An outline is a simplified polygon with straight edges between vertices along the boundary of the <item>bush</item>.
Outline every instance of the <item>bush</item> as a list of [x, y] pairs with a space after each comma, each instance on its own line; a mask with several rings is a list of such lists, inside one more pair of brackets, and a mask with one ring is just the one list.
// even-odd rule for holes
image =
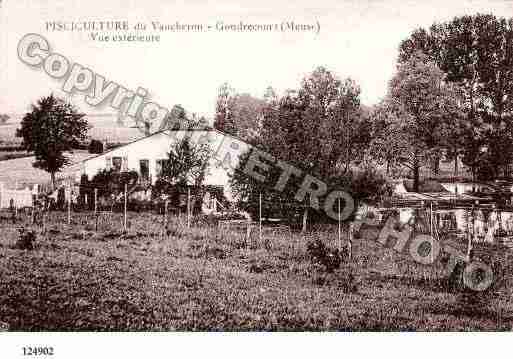
[[390, 196], [393, 192], [393, 186], [389, 180], [375, 169], [371, 167], [367, 167], [362, 170], [351, 175], [350, 185], [351, 191], [354, 198], [358, 200], [367, 202], [372, 204], [381, 201], [383, 197]]
[[19, 238], [15, 245], [16, 250], [17, 249], [24, 250], [33, 250], [34, 248], [34, 244], [36, 239], [36, 235], [34, 231], [25, 231], [25, 229], [20, 227], [19, 232]]
[[88, 152], [94, 154], [99, 154], [103, 153], [104, 149], [103, 143], [101, 141], [94, 139], [92, 139], [88, 147]]
[[[297, 190], [303, 185], [299, 178], [292, 178], [283, 191], [276, 191], [275, 186], [282, 173], [275, 168], [270, 169], [265, 183], [253, 178], [244, 172], [245, 164], [248, 160], [246, 154], [240, 159], [238, 168], [231, 177], [230, 184], [232, 189], [238, 198], [237, 207], [250, 214], [251, 218], [259, 218], [260, 198], [262, 198], [262, 216], [266, 218], [277, 218], [286, 219], [290, 224], [301, 225], [305, 203], [296, 200]], [[350, 194], [357, 206], [361, 201], [374, 205], [393, 193], [392, 183], [382, 174], [377, 170], [369, 165], [361, 165], [363, 166], [346, 173], [335, 172], [326, 178], [316, 177], [327, 185], [327, 194], [318, 198], [322, 208], [330, 192], [343, 190]], [[308, 223], [333, 223], [334, 219], [326, 215], [324, 211], [312, 208], [308, 210]]]
[[141, 212], [146, 211], [152, 210], [154, 206], [152, 201], [148, 200], [141, 200], [137, 199], [129, 198], [128, 202], [127, 207], [129, 211]]
[[126, 171], [118, 172], [112, 169], [108, 170], [104, 169], [97, 173], [93, 178], [88, 185], [91, 188], [98, 188], [98, 197], [103, 196], [107, 197], [111, 195], [119, 195], [123, 193], [125, 185], [127, 185], [129, 190], [133, 190], [137, 183], [138, 179], [138, 173], [132, 170], [130, 171]]
[[313, 263], [318, 264], [324, 266], [326, 272], [331, 273], [340, 268], [343, 259], [346, 255], [337, 249], [333, 249], [328, 247], [319, 239], [318, 239], [307, 244], [307, 251]]

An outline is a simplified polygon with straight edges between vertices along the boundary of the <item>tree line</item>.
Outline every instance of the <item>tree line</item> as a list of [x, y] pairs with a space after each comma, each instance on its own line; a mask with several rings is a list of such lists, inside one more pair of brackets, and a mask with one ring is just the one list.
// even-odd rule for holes
[[[390, 80], [386, 95], [378, 104], [368, 108], [360, 103], [360, 86], [351, 78], [341, 79], [326, 67], [318, 67], [304, 78], [298, 87], [279, 95], [270, 86], [261, 98], [238, 92], [226, 83], [220, 87], [215, 108], [214, 127], [226, 133], [236, 136], [334, 187], [342, 187], [351, 192], [356, 200], [374, 201], [391, 190], [388, 178], [404, 168], [413, 179], [414, 192], [420, 189], [422, 168], [427, 167], [436, 175], [442, 161], [453, 160], [455, 178], [460, 174], [460, 161], [469, 169], [474, 180], [490, 180], [509, 176], [513, 155], [513, 124], [512, 120], [513, 90], [513, 20], [484, 14], [470, 16], [464, 16], [413, 31], [399, 46], [396, 71]], [[54, 176], [67, 161], [64, 153], [86, 137], [88, 126], [84, 116], [71, 105], [51, 96], [39, 101], [23, 119], [18, 135], [23, 138], [23, 147], [36, 155], [35, 166], [46, 170]], [[232, 179], [233, 188], [239, 193], [240, 206], [253, 211], [260, 192], [265, 194], [264, 201], [269, 210], [280, 211], [289, 216], [309, 216], [307, 205], [293, 200], [294, 188], [284, 193], [274, 193], [269, 183], [262, 183], [246, 178], [237, 170]], [[190, 119], [183, 108], [177, 104], [170, 113], [166, 126]], [[170, 150], [170, 160], [176, 154], [190, 149], [183, 147]], [[209, 127], [204, 118], [191, 118], [197, 122]], [[202, 160], [191, 156], [191, 164]], [[169, 166], [170, 174], [177, 169]]]
[[[446, 22], [433, 24], [429, 29], [419, 28], [400, 44], [396, 70], [389, 82], [387, 93], [379, 103], [370, 108], [360, 105], [360, 89], [352, 79], [341, 80], [325, 68], [319, 67], [306, 77], [297, 90], [289, 90], [279, 98], [271, 88], [263, 99], [253, 99], [253, 107], [248, 106], [247, 95], [232, 94], [227, 85], [222, 86], [218, 99], [215, 127], [243, 138], [300, 168], [333, 183], [344, 182], [358, 197], [383, 192], [385, 186], [372, 187], [370, 191], [355, 176], [362, 172], [369, 181], [383, 174], [388, 176], [405, 169], [413, 179], [413, 190], [418, 192], [421, 184], [421, 168], [426, 167], [437, 176], [441, 161], [454, 162], [454, 178], [460, 175], [459, 162], [463, 163], [469, 170], [473, 180], [490, 180], [500, 178], [510, 178], [510, 169], [513, 158], [513, 124], [512, 119], [513, 93], [513, 20], [489, 15], [478, 14], [458, 17]], [[262, 191], [266, 184], [245, 185], [240, 174], [234, 177], [235, 185], [241, 186], [241, 195], [251, 203], [251, 193]], [[241, 115], [241, 108], [248, 109], [257, 106], [259, 111], [251, 117]], [[255, 118], [249, 131], [246, 122], [248, 118]]]

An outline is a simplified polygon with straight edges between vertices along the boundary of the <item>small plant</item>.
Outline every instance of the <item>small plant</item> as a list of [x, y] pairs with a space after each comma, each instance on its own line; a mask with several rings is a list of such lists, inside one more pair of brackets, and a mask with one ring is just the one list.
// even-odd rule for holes
[[259, 274], [263, 273], [272, 269], [272, 265], [264, 258], [254, 258], [250, 260], [249, 272], [252, 273]]
[[340, 268], [342, 261], [343, 254], [337, 249], [333, 249], [326, 246], [319, 238], [314, 241], [307, 244], [307, 251], [312, 261], [317, 264], [324, 266], [326, 272], [331, 273]]
[[15, 246], [16, 249], [25, 250], [33, 250], [34, 248], [34, 244], [36, 239], [36, 235], [34, 231], [27, 231], [23, 228], [21, 228], [17, 231], [19, 231], [19, 238], [16, 243]]
[[209, 247], [205, 249], [205, 256], [217, 259], [226, 259], [228, 256], [225, 249], [221, 247]]

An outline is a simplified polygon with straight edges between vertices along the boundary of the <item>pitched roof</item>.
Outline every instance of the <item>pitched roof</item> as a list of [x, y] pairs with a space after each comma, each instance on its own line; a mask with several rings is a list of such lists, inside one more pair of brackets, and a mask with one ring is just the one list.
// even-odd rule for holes
[[213, 131], [227, 135], [223, 133], [222, 132], [212, 128], [198, 129], [200, 128], [194, 128], [190, 129], [166, 129], [158, 131], [155, 132], [151, 134], [134, 140], [126, 143], [120, 146], [113, 148], [94, 156], [92, 156], [80, 162], [84, 163], [88, 161], [105, 155], [109, 153], [132, 144], [149, 138], [162, 133], [176, 131], [174, 132], [183, 131], [189, 132], [198, 131]]

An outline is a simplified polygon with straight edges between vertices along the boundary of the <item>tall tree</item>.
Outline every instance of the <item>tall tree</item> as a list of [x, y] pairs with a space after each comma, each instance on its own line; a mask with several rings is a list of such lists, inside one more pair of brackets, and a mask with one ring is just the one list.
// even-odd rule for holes
[[228, 83], [225, 83], [220, 86], [218, 90], [218, 94], [216, 104], [216, 111], [214, 121], [214, 128], [229, 134], [234, 135], [236, 134], [236, 130], [234, 120], [231, 112], [234, 90]]
[[[185, 137], [173, 143], [168, 154], [168, 160], [161, 164], [162, 166], [160, 175], [155, 184], [153, 194], [156, 195], [165, 194], [169, 196], [173, 205], [180, 207], [180, 194], [187, 188], [192, 188], [194, 199], [202, 198], [204, 193], [203, 183], [207, 174], [208, 174], [211, 155], [211, 150], [208, 143], [201, 143], [195, 144], [191, 142], [189, 136]], [[193, 209], [195, 207], [194, 203], [201, 203], [193, 199]]]
[[[357, 157], [358, 151], [354, 148], [359, 146], [361, 141], [368, 140], [360, 130], [364, 121], [360, 108], [360, 90], [354, 81], [347, 79], [343, 81], [337, 78], [334, 74], [323, 67], [319, 67], [303, 80], [298, 90], [290, 90], [279, 98], [271, 94], [266, 97], [266, 105], [263, 110], [262, 123], [256, 145], [277, 158], [331, 185], [340, 180], [349, 169], [351, 161]], [[308, 216], [308, 208], [310, 204], [306, 201], [299, 203], [294, 198], [294, 186], [299, 185], [293, 179], [290, 186], [284, 191], [280, 193], [273, 192], [274, 183], [272, 179], [276, 179], [277, 174], [271, 174], [269, 183], [258, 183], [241, 175], [236, 175], [231, 183], [249, 201], [257, 199], [259, 192], [263, 193], [265, 202], [282, 203], [289, 206], [288, 211], [293, 213], [298, 208], [303, 208], [303, 224]]]
[[360, 108], [360, 90], [354, 81], [347, 79], [342, 81], [325, 68], [319, 67], [303, 80], [300, 88], [296, 91], [290, 91], [278, 101], [270, 104], [264, 112], [261, 137], [269, 147], [283, 159], [314, 175], [327, 178], [334, 174], [348, 169], [348, 164], [356, 155], [353, 150], [361, 139], [361, 128], [364, 121]]
[[162, 123], [159, 131], [170, 129], [174, 129], [182, 127], [183, 128], [187, 124], [188, 126], [188, 120], [186, 111], [183, 106], [178, 104], [173, 106], [171, 110]]
[[405, 62], [417, 51], [421, 51], [437, 64], [446, 76], [446, 81], [458, 84], [464, 93], [461, 105], [468, 123], [463, 139], [462, 157], [465, 163], [471, 167], [474, 173], [481, 164], [486, 165], [488, 169], [497, 174], [500, 168], [507, 169], [513, 158], [513, 152], [502, 145], [509, 142], [513, 135], [513, 19], [496, 18], [494, 15], [476, 14], [478, 15], [457, 17], [450, 21], [432, 26], [429, 30], [418, 29], [400, 45], [399, 62]]
[[235, 131], [235, 135], [242, 140], [249, 141], [258, 136], [261, 127], [263, 115], [263, 110], [265, 105], [265, 101], [259, 98], [254, 97], [246, 93], [236, 94], [230, 102], [231, 107], [230, 112], [234, 122]]
[[63, 166], [69, 163], [69, 159], [64, 153], [77, 147], [83, 141], [87, 138], [87, 133], [89, 126], [83, 113], [79, 113], [75, 107], [71, 104], [52, 95], [42, 98], [34, 105], [32, 105], [32, 111], [25, 114], [21, 123], [21, 128], [17, 129], [16, 136], [23, 139], [22, 145], [28, 152], [33, 152], [36, 158], [33, 166], [44, 170], [50, 173], [52, 186], [55, 189], [55, 174], [61, 170]]
[[184, 137], [171, 145], [168, 155], [168, 160], [163, 163], [161, 171], [160, 180], [168, 183], [171, 185], [179, 185], [184, 186], [193, 184], [198, 186], [202, 185], [204, 179], [208, 172], [208, 166], [211, 155], [211, 151], [208, 143], [203, 143], [195, 144], [191, 142], [189, 136]]
[[215, 128], [226, 133], [236, 136], [242, 140], [249, 141], [257, 136], [261, 126], [263, 111], [266, 101], [277, 98], [272, 88], [268, 88], [263, 99], [255, 97], [247, 93], [238, 93], [226, 83], [220, 87], [216, 107], [216, 113], [214, 123]]
[[454, 116], [458, 111], [458, 93], [456, 88], [445, 83], [443, 72], [423, 54], [418, 52], [407, 61], [398, 65], [397, 72], [390, 82], [386, 98], [380, 105], [375, 113], [380, 128], [373, 145], [377, 147], [376, 155], [384, 157], [385, 162], [394, 161], [412, 170], [414, 181], [414, 191], [419, 192], [420, 169], [435, 158], [439, 158], [444, 142], [444, 137], [454, 120]]

